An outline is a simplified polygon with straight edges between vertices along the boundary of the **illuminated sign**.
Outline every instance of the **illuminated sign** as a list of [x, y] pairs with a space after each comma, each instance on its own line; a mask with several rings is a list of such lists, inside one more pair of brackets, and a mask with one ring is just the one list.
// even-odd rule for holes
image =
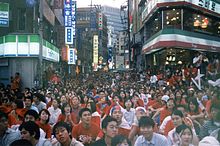
[[68, 51], [68, 64], [75, 64], [75, 52], [73, 48], [69, 48]]
[[71, 44], [69, 45], [73, 44], [74, 40], [76, 37], [76, 1], [74, 0], [64, 0], [64, 18], [65, 34], [65, 44]]
[[99, 15], [98, 18], [98, 26], [99, 30], [102, 30], [103, 26], [103, 18], [102, 13], [97, 14]]
[[73, 1], [72, 4], [72, 20], [73, 34], [72, 33], [74, 39], [75, 37], [76, 39], [76, 1]]

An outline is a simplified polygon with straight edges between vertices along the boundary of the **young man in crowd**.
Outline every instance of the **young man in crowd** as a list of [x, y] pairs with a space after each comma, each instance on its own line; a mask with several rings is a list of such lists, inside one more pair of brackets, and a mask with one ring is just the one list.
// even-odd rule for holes
[[0, 112], [0, 146], [8, 146], [14, 141], [19, 139], [20, 137], [20, 133], [17, 131], [13, 130], [9, 128], [8, 127], [8, 115], [1, 111]]
[[140, 132], [143, 134], [139, 136], [136, 141], [134, 145], [135, 146], [142, 146], [140, 145], [149, 146], [169, 146], [168, 143], [167, 138], [164, 136], [160, 134], [153, 132], [155, 123], [154, 122], [152, 118], [144, 116], [143, 118], [142, 116], [139, 122], [139, 124]]
[[79, 112], [79, 115], [81, 122], [72, 129], [72, 136], [83, 143], [84, 145], [88, 145], [94, 142], [99, 133], [101, 129], [94, 123], [91, 120], [91, 114], [92, 114], [90, 109], [86, 108], [82, 108]]
[[102, 122], [102, 129], [104, 133], [104, 137], [101, 139], [100, 139], [92, 144], [92, 146], [111, 146], [111, 142], [112, 138], [118, 134], [118, 131], [117, 120], [109, 116], [107, 116]]
[[21, 138], [24, 139], [25, 139], [31, 142], [33, 146], [52, 146], [51, 142], [49, 140], [42, 138], [40, 138], [40, 129], [38, 125], [35, 122], [31, 121], [27, 121], [29, 122], [24, 122], [20, 125], [19, 129], [21, 134]]
[[56, 123], [53, 128], [53, 132], [57, 140], [57, 142], [52, 145], [55, 146], [85, 146], [80, 142], [78, 141], [74, 138], [71, 139], [70, 133], [71, 131], [69, 125], [66, 123], [61, 121], [61, 122]]

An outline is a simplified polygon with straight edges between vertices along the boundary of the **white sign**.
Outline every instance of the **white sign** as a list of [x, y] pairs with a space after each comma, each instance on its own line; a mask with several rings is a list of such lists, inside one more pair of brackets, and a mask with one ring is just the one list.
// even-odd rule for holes
[[73, 44], [73, 27], [65, 27], [65, 44]]
[[69, 48], [68, 51], [68, 64], [75, 64], [75, 53], [73, 48]]

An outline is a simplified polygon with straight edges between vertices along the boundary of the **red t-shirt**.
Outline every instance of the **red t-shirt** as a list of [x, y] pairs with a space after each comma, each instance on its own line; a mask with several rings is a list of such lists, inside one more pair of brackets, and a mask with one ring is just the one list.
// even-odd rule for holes
[[77, 138], [75, 139], [79, 140], [79, 137], [82, 135], [84, 135], [92, 137], [92, 140], [96, 141], [95, 140], [98, 135], [98, 134], [100, 131], [101, 130], [100, 127], [99, 127], [95, 124], [91, 122], [91, 124], [89, 128], [88, 129], [84, 128], [82, 123], [80, 123], [74, 127], [73, 126], [72, 133], [72, 137]]
[[51, 138], [52, 129], [50, 125], [47, 123], [48, 124], [43, 124], [39, 122], [41, 121], [36, 121], [36, 122], [41, 129], [43, 129], [46, 134], [46, 138]]

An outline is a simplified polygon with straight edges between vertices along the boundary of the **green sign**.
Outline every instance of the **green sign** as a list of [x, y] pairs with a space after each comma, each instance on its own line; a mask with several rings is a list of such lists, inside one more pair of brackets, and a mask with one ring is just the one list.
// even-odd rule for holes
[[0, 2], [0, 27], [8, 27], [9, 25], [9, 4], [8, 3], [4, 3]]

